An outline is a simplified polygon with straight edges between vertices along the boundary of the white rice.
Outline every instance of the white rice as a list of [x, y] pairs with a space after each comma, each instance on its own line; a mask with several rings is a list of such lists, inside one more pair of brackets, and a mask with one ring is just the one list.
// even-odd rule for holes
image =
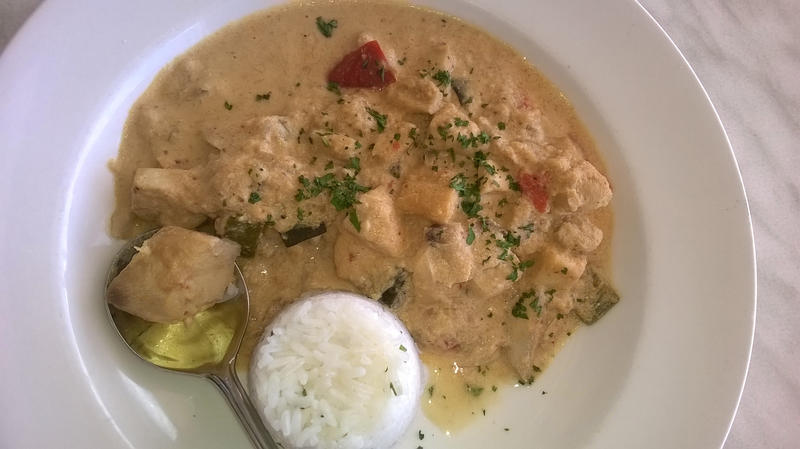
[[252, 399], [274, 437], [286, 447], [329, 449], [389, 448], [400, 438], [416, 413], [422, 386], [422, 369], [417, 350], [412, 339], [402, 323], [379, 303], [350, 293], [336, 292], [317, 295], [296, 302], [283, 311], [265, 331], [261, 341], [254, 351], [250, 369], [249, 386]]

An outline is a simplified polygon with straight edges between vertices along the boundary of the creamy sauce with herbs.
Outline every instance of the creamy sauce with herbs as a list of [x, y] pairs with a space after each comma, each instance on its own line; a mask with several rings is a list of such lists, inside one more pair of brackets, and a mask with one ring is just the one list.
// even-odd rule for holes
[[[228, 26], [203, 41], [165, 67], [130, 111], [117, 159], [112, 162], [117, 205], [110, 224], [115, 237], [130, 237], [158, 225], [171, 224], [225, 234], [232, 220], [260, 226], [255, 257], [238, 259], [250, 291], [251, 318], [242, 351], [244, 364], [266, 325], [283, 307], [310, 290], [348, 290], [385, 300], [411, 331], [432, 374], [423, 401], [426, 414], [446, 429], [456, 429], [493, 406], [494, 389], [506, 388], [520, 379], [533, 380], [580, 322], [574, 309], [583, 300], [585, 271], [607, 276], [608, 246], [612, 232], [611, 192], [594, 142], [561, 92], [510, 47], [465, 22], [421, 8], [395, 3], [339, 2], [295, 5], [254, 14]], [[397, 81], [382, 90], [343, 88], [327, 83], [326, 75], [344, 56], [372, 39], [378, 42]], [[326, 233], [287, 248], [280, 235], [300, 226], [313, 227], [325, 222]], [[336, 195], [354, 192], [355, 201], [337, 200]], [[322, 17], [330, 37], [316, 24]], [[397, 294], [390, 302], [386, 295], [393, 287]], [[158, 168], [144, 176], [142, 168]]]

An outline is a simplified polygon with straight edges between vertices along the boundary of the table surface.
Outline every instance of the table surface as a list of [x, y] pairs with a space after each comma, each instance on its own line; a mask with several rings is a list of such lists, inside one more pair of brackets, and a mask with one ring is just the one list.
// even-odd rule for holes
[[[798, 447], [800, 436], [800, 305], [800, 174], [800, 0], [640, 0], [645, 7], [665, 29], [689, 61], [707, 90], [729, 134], [744, 180], [754, 225], [758, 268], [758, 308], [753, 354], [744, 394], [725, 449], [748, 449], [755, 448], [788, 449]], [[0, 0], [0, 48], [1, 50], [42, 0]]]

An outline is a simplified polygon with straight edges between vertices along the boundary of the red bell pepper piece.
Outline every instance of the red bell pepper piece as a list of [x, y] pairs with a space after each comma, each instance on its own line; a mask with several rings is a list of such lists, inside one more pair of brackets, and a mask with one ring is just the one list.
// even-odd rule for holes
[[379, 90], [396, 81], [396, 77], [389, 67], [386, 58], [377, 41], [374, 40], [366, 43], [354, 51], [346, 55], [330, 72], [328, 76], [328, 81], [337, 84], [341, 87], [375, 88]]
[[519, 182], [522, 193], [528, 197], [538, 212], [543, 213], [546, 211], [548, 199], [547, 184], [546, 175], [537, 175], [526, 173], [520, 173]]

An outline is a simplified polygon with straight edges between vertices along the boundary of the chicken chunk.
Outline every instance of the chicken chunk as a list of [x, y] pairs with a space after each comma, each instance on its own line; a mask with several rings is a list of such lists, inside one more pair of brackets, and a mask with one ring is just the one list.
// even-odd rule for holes
[[423, 170], [409, 174], [403, 182], [397, 198], [398, 209], [405, 213], [418, 215], [427, 218], [436, 223], [443, 224], [451, 220], [457, 207], [458, 199], [457, 192], [449, 186], [447, 180], [430, 174], [431, 170]]
[[466, 242], [466, 236], [467, 232], [461, 224], [453, 223], [443, 226], [434, 226], [425, 231], [428, 243], [418, 253], [414, 263], [413, 273], [416, 284], [433, 285], [440, 284], [450, 287], [457, 283], [465, 282], [470, 279], [473, 267], [472, 254], [470, 247]]
[[537, 283], [560, 290], [567, 290], [573, 286], [582, 275], [585, 269], [587, 261], [586, 256], [575, 254], [567, 250], [564, 250], [551, 245], [547, 245], [537, 254], [535, 267]]
[[559, 242], [566, 248], [585, 253], [593, 252], [600, 244], [603, 238], [603, 231], [593, 224], [589, 218], [583, 215], [569, 217], [556, 231], [556, 236]]
[[434, 114], [442, 106], [443, 94], [430, 79], [422, 79], [416, 76], [401, 78], [401, 79], [388, 88], [388, 94], [392, 101], [406, 108], [409, 112], [418, 113]]
[[202, 194], [205, 188], [194, 170], [149, 168], [140, 168], [135, 172], [132, 190], [132, 211], [139, 216], [166, 226], [171, 225], [194, 228], [204, 221], [206, 217], [205, 213], [208, 209], [201, 198], [207, 197]]
[[206, 234], [177, 227], [169, 226], [160, 230], [144, 243], [128, 264], [108, 285], [107, 300], [117, 308], [146, 320], [154, 322], [169, 323], [187, 319], [221, 301], [234, 278], [234, 263], [240, 252], [240, 246], [236, 243]]
[[360, 196], [360, 204], [355, 205], [355, 211], [360, 222], [360, 230], [356, 230], [349, 217], [345, 219], [342, 225], [347, 230], [363, 239], [375, 249], [387, 255], [398, 257], [404, 249], [404, 242], [402, 236], [399, 216], [394, 207], [393, 201], [385, 186], [380, 186]]

